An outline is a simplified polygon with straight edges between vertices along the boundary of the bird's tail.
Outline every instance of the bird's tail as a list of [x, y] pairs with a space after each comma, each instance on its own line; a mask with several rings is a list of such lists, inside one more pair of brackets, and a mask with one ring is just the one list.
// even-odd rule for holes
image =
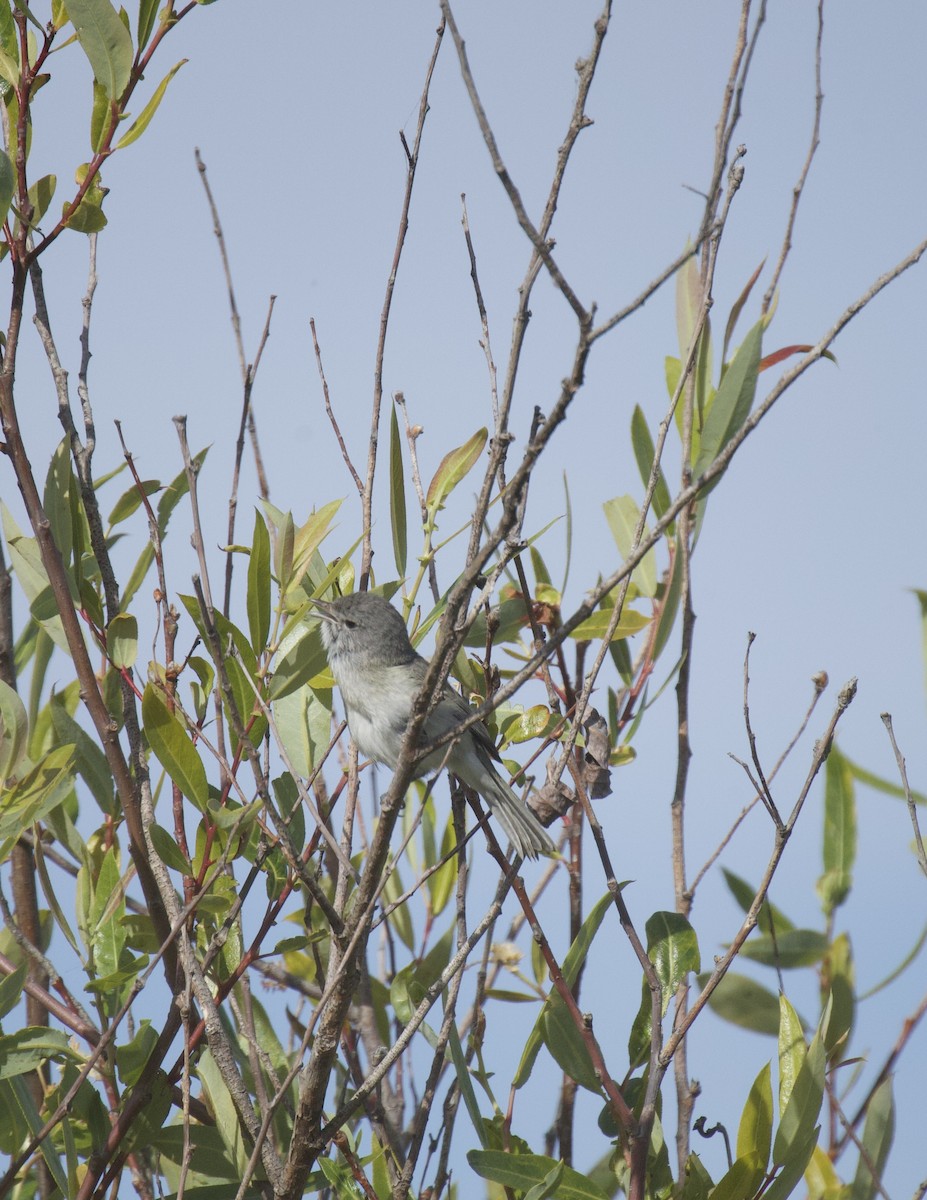
[[479, 790], [488, 804], [493, 815], [497, 820], [520, 856], [535, 859], [540, 855], [556, 855], [556, 846], [548, 833], [525, 803], [502, 778], [494, 768], [490, 767], [483, 776]]

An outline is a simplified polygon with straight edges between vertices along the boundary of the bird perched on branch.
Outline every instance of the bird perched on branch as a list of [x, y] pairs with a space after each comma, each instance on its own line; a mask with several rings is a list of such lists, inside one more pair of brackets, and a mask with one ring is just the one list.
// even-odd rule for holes
[[[402, 615], [382, 597], [361, 591], [330, 601], [313, 601], [322, 621], [322, 636], [333, 674], [341, 692], [352, 737], [362, 754], [395, 770], [415, 700], [424, 681], [429, 663], [413, 649]], [[533, 858], [557, 853], [550, 835], [493, 765], [500, 758], [485, 723], [479, 722], [465, 730], [458, 739], [433, 751], [415, 765], [416, 778], [439, 769], [443, 764], [483, 798], [520, 856]], [[440, 701], [425, 718], [421, 739], [423, 744], [436, 740], [462, 723], [472, 712], [465, 700], [445, 683]]]

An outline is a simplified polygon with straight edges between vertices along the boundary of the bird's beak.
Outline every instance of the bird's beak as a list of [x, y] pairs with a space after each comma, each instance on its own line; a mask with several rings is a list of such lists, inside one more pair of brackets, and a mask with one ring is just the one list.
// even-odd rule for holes
[[329, 602], [318, 599], [310, 599], [310, 603], [316, 610], [317, 614], [323, 621], [334, 622], [335, 619], [331, 611], [331, 606]]

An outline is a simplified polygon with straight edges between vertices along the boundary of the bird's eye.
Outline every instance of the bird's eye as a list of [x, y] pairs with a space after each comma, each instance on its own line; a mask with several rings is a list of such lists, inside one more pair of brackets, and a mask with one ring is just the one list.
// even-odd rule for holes
[[347, 628], [352, 629], [356, 629], [356, 622], [349, 619], [345, 619], [343, 623]]

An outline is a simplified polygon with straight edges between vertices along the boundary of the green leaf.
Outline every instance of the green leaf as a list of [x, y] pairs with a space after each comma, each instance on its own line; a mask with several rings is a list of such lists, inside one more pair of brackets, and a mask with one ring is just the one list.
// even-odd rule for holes
[[78, 39], [90, 63], [96, 80], [113, 102], [119, 100], [129, 81], [134, 53], [131, 36], [109, 0], [67, 0], [67, 11], [76, 31]]
[[28, 963], [25, 959], [10, 975], [0, 979], [0, 1019], [6, 1016], [17, 1004], [23, 994]]
[[[595, 612], [572, 631], [569, 636], [580, 641], [590, 641], [599, 640], [605, 637], [614, 609], [611, 608]], [[650, 623], [650, 618], [630, 608], [626, 603], [612, 638], [614, 642], [634, 635]]]
[[50, 1058], [71, 1058], [67, 1035], [61, 1030], [38, 1027], [29, 1027], [8, 1035], [0, 1036], [0, 1079], [7, 1079], [38, 1069]]
[[14, 786], [7, 788], [0, 809], [0, 862], [5, 861], [15, 843], [27, 827], [43, 819], [66, 798], [73, 785], [74, 767], [74, 745], [64, 745], [51, 751]]
[[292, 533], [292, 559], [290, 573], [277, 574], [281, 585], [289, 590], [291, 585], [300, 583], [321, 543], [331, 530], [331, 524], [343, 501], [338, 500], [327, 503], [311, 514], [305, 523]]
[[[779, 1028], [779, 1008], [776, 996], [763, 986], [746, 976], [729, 971], [720, 982], [709, 998], [709, 1007], [720, 1017], [735, 1025], [761, 1033], [775, 1035]], [[698, 977], [698, 984], [703, 987], [708, 979], [708, 974]]]
[[32, 210], [31, 223], [33, 227], [38, 226], [49, 207], [54, 196], [57, 181], [55, 174], [49, 174], [41, 178], [29, 187], [28, 195]]
[[484, 1150], [489, 1149], [490, 1143], [473, 1086], [469, 1069], [464, 1054], [456, 1024], [450, 1022], [449, 1047], [457, 1078], [457, 1085], [474, 1128]]
[[76, 209], [69, 212], [70, 201], [66, 201], [62, 208], [62, 217], [67, 228], [88, 235], [102, 230], [108, 222], [101, 206], [106, 193], [97, 181], [89, 187]]
[[95, 79], [93, 83], [93, 99], [91, 115], [90, 138], [91, 153], [97, 154], [104, 146], [109, 130], [112, 118], [112, 102], [104, 86]]
[[[567, 986], [572, 987], [605, 915], [613, 903], [611, 893], [606, 893], [592, 908], [564, 959], [561, 970]], [[517, 1089], [527, 1082], [543, 1040], [543, 1019], [548, 1004], [552, 1003], [557, 993], [553, 992], [542, 1010], [526, 1043], [512, 1086]]]
[[[19, 65], [15, 58], [4, 49], [0, 49], [0, 78], [14, 89], [18, 86], [20, 77], [20, 70]], [[6, 11], [9, 12], [8, 6]]]
[[327, 671], [327, 659], [319, 627], [315, 625], [304, 632], [298, 639], [287, 639], [281, 648], [286, 651], [282, 658], [276, 663], [268, 694], [271, 701], [277, 701], [298, 690]]
[[566, 1168], [565, 1163], [559, 1161], [543, 1180], [531, 1188], [525, 1195], [524, 1200], [550, 1200], [560, 1194], [559, 1189]]
[[0, 150], [0, 222], [5, 221], [8, 214], [15, 190], [15, 173], [11, 160], [5, 151]]
[[827, 1049], [829, 1063], [839, 1063], [846, 1055], [855, 1020], [856, 1002], [855, 972], [849, 935], [843, 933], [835, 938], [823, 962], [821, 974], [822, 989], [829, 992], [831, 1004], [831, 1016], [825, 1031], [825, 1045]]
[[854, 1180], [848, 1200], [873, 1200], [882, 1182], [882, 1176], [894, 1136], [895, 1118], [891, 1076], [887, 1076], [876, 1089], [867, 1108], [862, 1140], [862, 1145], [876, 1173], [875, 1179], [864, 1157], [860, 1155]]
[[131, 669], [136, 660], [138, 647], [138, 627], [136, 618], [131, 613], [123, 612], [115, 615], [107, 627], [107, 651], [111, 662], [119, 669]]
[[482, 454], [488, 435], [486, 428], [481, 428], [463, 445], [452, 450], [443, 458], [430, 484], [426, 494], [426, 508], [431, 519], [442, 509], [448, 496], [469, 472]]
[[[762, 933], [780, 935], [795, 928], [794, 923], [778, 908], [767, 899], [763, 904], [758, 915], [757, 927]], [[743, 912], [747, 913], [752, 906], [757, 889], [739, 876], [725, 868], [721, 869], [726, 884]]]
[[829, 917], [836, 908], [844, 902], [852, 886], [852, 873], [855, 860], [857, 842], [855, 796], [852, 771], [835, 745], [828, 756], [825, 771], [825, 801], [823, 851], [823, 873], [816, 885], [824, 914]]
[[247, 577], [247, 609], [251, 644], [256, 656], [260, 656], [266, 645], [270, 627], [271, 598], [270, 543], [267, 525], [256, 509], [253, 537]]
[[803, 1142], [793, 1145], [790, 1149], [787, 1161], [783, 1163], [779, 1173], [768, 1188], [762, 1193], [762, 1200], [785, 1200], [790, 1197], [802, 1178], [814, 1152], [820, 1132], [820, 1127], [816, 1126], [807, 1133]]
[[748, 333], [725, 372], [707, 416], [701, 434], [700, 450], [694, 466], [694, 477], [700, 476], [715, 459], [747, 419], [754, 399], [759, 368], [764, 321], [760, 320]]
[[162, 694], [152, 683], [147, 683], [143, 697], [142, 710], [144, 731], [150, 747], [172, 780], [184, 795], [201, 811], [205, 810], [208, 798], [208, 787], [205, 769], [180, 716], [170, 711]]
[[29, 733], [26, 709], [16, 691], [0, 679], [0, 782], [13, 775], [25, 755]]
[[[655, 447], [641, 405], [636, 405], [632, 414], [631, 427], [631, 441], [639, 471], [645, 488], [649, 484], [655, 453]], [[670, 494], [662, 468], [658, 468], [656, 485], [653, 496], [652, 506], [657, 519], [661, 518], [670, 506]]]
[[189, 60], [183, 59], [176, 64], [162, 80], [139, 116], [117, 143], [115, 149], [119, 150], [126, 147], [138, 139], [146, 130], [162, 101], [168, 86], [179, 70]]
[[[481, 1177], [522, 1192], [543, 1183], [558, 1165], [557, 1161], [545, 1156], [522, 1154], [510, 1154], [500, 1150], [474, 1150], [467, 1153], [468, 1165]], [[561, 1181], [556, 1193], [558, 1200], [608, 1200], [606, 1193], [589, 1179], [569, 1167], [565, 1167]]]
[[[693, 336], [702, 299], [702, 289], [697, 257], [694, 253], [680, 268], [676, 277], [676, 316], [677, 336], [681, 359], [685, 358]], [[685, 249], [692, 249], [690, 242]]]
[[[660, 911], [649, 917], [645, 925], [648, 955], [655, 968], [661, 984], [663, 1016], [677, 989], [690, 973], [700, 970], [700, 955], [696, 935], [686, 918], [676, 912]], [[653, 1026], [653, 1003], [650, 989], [645, 975], [642, 981], [642, 1000], [629, 1037], [629, 1060], [632, 1068], [646, 1061], [649, 1055]]]
[[75, 767], [101, 810], [108, 815], [116, 816], [118, 812], [114, 797], [114, 784], [112, 771], [100, 746], [74, 719], [68, 712], [60, 696], [56, 695], [51, 699], [48, 708], [57, 738], [61, 744], [73, 744], [75, 751]]
[[395, 404], [391, 412], [390, 437], [390, 512], [395, 565], [400, 578], [405, 577], [407, 564], [407, 522], [401, 438]]
[[602, 1084], [596, 1071], [588, 1048], [565, 1002], [557, 992], [552, 992], [542, 1011], [540, 1019], [544, 1042], [556, 1063], [568, 1077], [597, 1096], [602, 1097]]
[[743, 1111], [738, 1131], [736, 1154], [739, 1159], [751, 1155], [757, 1155], [764, 1171], [768, 1163], [771, 1145], [773, 1121], [773, 1100], [771, 1080], [771, 1067], [768, 1062], [758, 1074], [752, 1086]]
[[685, 917], [678, 913], [670, 911], [660, 911], [652, 915], [646, 923], [648, 954], [658, 974], [663, 990], [663, 1010], [664, 1016], [671, 999], [680, 984], [693, 972], [697, 973], [700, 968], [700, 955], [695, 931]]
[[743, 946], [740, 956], [771, 966], [777, 966], [784, 969], [792, 969], [813, 965], [819, 962], [827, 952], [830, 942], [825, 934], [814, 930], [797, 929], [784, 931], [780, 934], [751, 937]]
[[756, 1153], [742, 1158], [738, 1158], [721, 1178], [710, 1194], [711, 1200], [747, 1200], [755, 1194], [765, 1175], [765, 1165]]
[[797, 1078], [806, 1056], [806, 1049], [802, 1023], [795, 1010], [785, 995], [781, 993], [779, 1001], [778, 1056], [779, 1088], [779, 1114], [784, 1114]]
[[172, 835], [162, 827], [153, 822], [148, 828], [152, 843], [163, 863], [167, 866], [186, 876], [193, 876], [194, 872], [189, 861], [183, 854]]
[[765, 257], [752, 275], [732, 307], [727, 321], [722, 348], [722, 361], [726, 361], [728, 348], [738, 319], [749, 296], [765, 264]]
[[137, 41], [140, 51], [146, 47], [152, 32], [158, 11], [160, 0], [140, 0], [137, 24]]
[[[614, 539], [623, 558], [627, 560], [631, 553], [634, 542], [634, 537], [641, 510], [630, 495], [622, 495], [605, 502], [603, 508]], [[655, 551], [651, 549], [634, 570], [631, 577], [632, 582], [644, 596], [651, 598], [655, 597], [657, 577]], [[648, 530], [645, 524], [642, 536], [647, 537]]]

